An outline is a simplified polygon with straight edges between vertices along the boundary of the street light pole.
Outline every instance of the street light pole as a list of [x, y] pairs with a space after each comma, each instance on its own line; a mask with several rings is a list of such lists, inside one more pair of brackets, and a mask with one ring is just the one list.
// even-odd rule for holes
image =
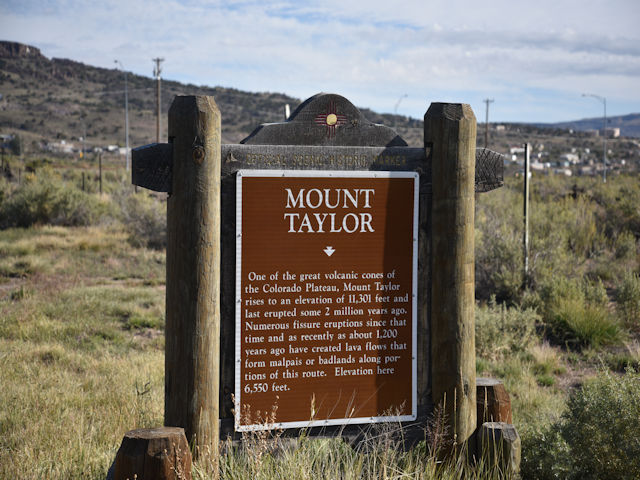
[[404, 98], [408, 97], [408, 94], [403, 94], [398, 100], [395, 105], [394, 108], [394, 128], [398, 127], [397, 126], [397, 113], [399, 106], [401, 102]]
[[130, 160], [129, 137], [129, 128], [128, 105], [128, 96], [127, 77], [127, 73], [122, 64], [119, 60], [114, 60], [115, 63], [119, 65], [122, 70], [124, 74], [124, 82], [125, 104], [125, 138], [126, 160], [126, 170], [129, 171], [130, 169]]
[[592, 97], [602, 102], [604, 107], [603, 124], [603, 150], [603, 183], [606, 183], [607, 159], [607, 135], [606, 126], [607, 122], [606, 120], [607, 116], [606, 111], [606, 98], [595, 94], [591, 94], [583, 93], [582, 96], [585, 97]]
[[484, 100], [483, 100], [486, 105], [486, 109], [485, 128], [485, 137], [484, 148], [488, 148], [488, 142], [489, 120], [489, 105], [494, 102], [494, 99], [490, 99], [488, 98]]
[[165, 60], [162, 58], [154, 58], [155, 65], [153, 73], [157, 80], [156, 85], [157, 86], [156, 93], [156, 132], [156, 142], [160, 144], [160, 127], [161, 105], [161, 78], [160, 76], [162, 71], [161, 68], [161, 63]]

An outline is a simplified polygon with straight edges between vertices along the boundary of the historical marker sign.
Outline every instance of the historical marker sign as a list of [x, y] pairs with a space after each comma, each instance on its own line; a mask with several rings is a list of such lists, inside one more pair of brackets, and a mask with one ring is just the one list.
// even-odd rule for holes
[[242, 170], [237, 172], [236, 321], [236, 430], [331, 425], [385, 421], [406, 421], [416, 419], [417, 367], [416, 363], [418, 196], [418, 174], [414, 172], [255, 170]]
[[[319, 94], [304, 101], [284, 123], [262, 124], [239, 144], [221, 145], [220, 114], [212, 97], [176, 97], [169, 112], [169, 142], [133, 149], [132, 183], [154, 190], [168, 192], [167, 301], [165, 363], [165, 424], [184, 426], [189, 441], [215, 453], [220, 438], [237, 437], [236, 431], [274, 427], [319, 426], [389, 420], [417, 420], [403, 433], [417, 442], [435, 403], [445, 402], [449, 432], [461, 443], [475, 431], [475, 376], [473, 342], [473, 192], [486, 192], [502, 186], [503, 156], [485, 149], [474, 150], [477, 124], [469, 105], [433, 103], [425, 115], [424, 148], [410, 147], [393, 129], [369, 122], [355, 106], [339, 95]], [[309, 434], [355, 434], [357, 429], [315, 428]], [[262, 422], [278, 406], [272, 425]]]

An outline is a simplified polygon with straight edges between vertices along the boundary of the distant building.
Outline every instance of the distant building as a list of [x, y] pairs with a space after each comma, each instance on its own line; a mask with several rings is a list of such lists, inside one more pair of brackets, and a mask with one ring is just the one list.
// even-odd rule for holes
[[573, 164], [577, 164], [580, 160], [578, 155], [574, 153], [565, 153], [560, 156], [561, 160]]
[[67, 143], [64, 139], [59, 142], [46, 143], [46, 150], [50, 151], [54, 153], [64, 153], [66, 154], [73, 153], [75, 146], [71, 143]]
[[505, 125], [496, 125], [495, 129], [497, 130], [495, 131], [501, 132], [505, 131]]
[[605, 134], [607, 138], [619, 138], [620, 136], [620, 128], [614, 127], [609, 127], [605, 129]]
[[546, 164], [539, 162], [535, 161], [531, 163], [530, 164], [530, 169], [533, 170], [542, 171], [546, 168], [548, 168]]

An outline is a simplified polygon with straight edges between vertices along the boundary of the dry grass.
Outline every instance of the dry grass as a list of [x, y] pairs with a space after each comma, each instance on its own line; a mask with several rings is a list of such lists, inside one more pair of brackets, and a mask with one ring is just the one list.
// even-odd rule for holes
[[[0, 250], [3, 254], [0, 261], [0, 386], [0, 478], [40, 479], [45, 478], [103, 478], [125, 431], [135, 428], [162, 424], [163, 382], [163, 338], [153, 333], [163, 326], [164, 310], [164, 293], [153, 283], [144, 284], [134, 265], [146, 260], [150, 279], [163, 277], [164, 264], [156, 261], [156, 252], [130, 249], [123, 240], [126, 233], [102, 228], [41, 227], [27, 230], [7, 230], [0, 232]], [[140, 258], [123, 268], [133, 256]]]
[[[164, 252], [133, 246], [123, 226], [116, 221], [110, 225], [71, 228], [46, 226], [0, 231], [0, 430], [0, 478], [103, 478], [125, 432], [133, 428], [162, 425], [164, 318]], [[594, 374], [593, 364], [599, 363], [618, 371], [640, 362], [640, 348], [634, 335], [617, 345], [597, 348], [604, 340], [583, 351], [566, 351], [561, 346], [542, 343], [539, 330], [540, 316], [536, 311], [507, 308], [492, 303], [478, 310], [478, 373], [503, 379], [511, 397], [514, 422], [523, 438], [533, 438], [530, 433], [556, 421], [564, 409], [569, 392]], [[216, 472], [229, 479], [307, 479], [318, 478], [353, 479], [421, 479], [496, 478], [499, 474], [481, 465], [470, 468], [459, 458], [442, 464], [428, 442], [405, 453], [386, 429], [395, 429], [392, 424], [371, 429], [365, 442], [355, 449], [338, 439], [314, 439], [304, 436], [294, 446], [273, 448], [266, 437], [248, 438], [244, 447], [227, 446], [219, 464], [201, 461], [194, 466], [195, 478], [208, 480]]]

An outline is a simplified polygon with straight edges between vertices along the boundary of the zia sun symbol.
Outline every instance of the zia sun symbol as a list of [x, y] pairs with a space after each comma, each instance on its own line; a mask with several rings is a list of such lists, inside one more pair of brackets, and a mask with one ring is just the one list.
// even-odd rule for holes
[[336, 127], [345, 124], [347, 119], [345, 115], [339, 114], [337, 112], [335, 102], [331, 101], [329, 105], [326, 113], [315, 115], [314, 121], [317, 125], [326, 127], [326, 133], [328, 138], [334, 137], [336, 133]]

